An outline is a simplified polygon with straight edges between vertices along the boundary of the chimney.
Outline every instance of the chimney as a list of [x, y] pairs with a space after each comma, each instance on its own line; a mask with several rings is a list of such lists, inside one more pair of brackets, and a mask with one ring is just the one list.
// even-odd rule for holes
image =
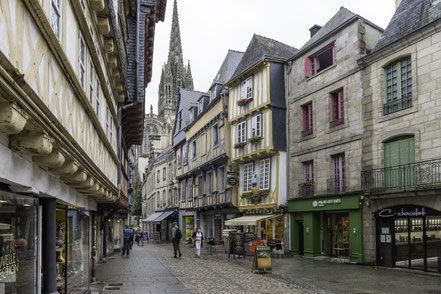
[[321, 28], [321, 26], [320, 26], [316, 24], [309, 29], [310, 33], [310, 37], [312, 38]]

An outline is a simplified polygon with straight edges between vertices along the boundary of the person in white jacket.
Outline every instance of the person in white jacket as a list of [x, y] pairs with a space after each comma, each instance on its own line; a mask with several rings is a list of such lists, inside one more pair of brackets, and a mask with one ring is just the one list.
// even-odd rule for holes
[[200, 255], [201, 247], [203, 247], [203, 234], [200, 229], [199, 226], [193, 234], [192, 239], [194, 240], [195, 252], [195, 256], [196, 258], [200, 258]]

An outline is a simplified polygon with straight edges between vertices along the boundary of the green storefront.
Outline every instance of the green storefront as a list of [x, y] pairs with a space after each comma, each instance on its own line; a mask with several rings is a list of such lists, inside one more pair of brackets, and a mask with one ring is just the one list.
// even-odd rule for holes
[[309, 256], [307, 257], [320, 256], [333, 256], [346, 259], [352, 262], [360, 263], [364, 263], [363, 233], [362, 199], [360, 195], [339, 196], [303, 199], [305, 198], [288, 200], [288, 209], [291, 219], [291, 254]]

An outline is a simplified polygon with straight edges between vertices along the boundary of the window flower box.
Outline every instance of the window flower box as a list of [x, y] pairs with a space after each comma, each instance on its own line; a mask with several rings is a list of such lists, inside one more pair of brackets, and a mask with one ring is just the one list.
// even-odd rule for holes
[[269, 195], [270, 191], [271, 190], [259, 190], [258, 194], [260, 198], [261, 197], [265, 197]]
[[254, 144], [259, 143], [262, 139], [262, 137], [260, 136], [255, 136], [257, 137], [253, 137], [248, 140], [249, 143]]
[[251, 197], [252, 196], [252, 192], [244, 192], [246, 193], [242, 193], [241, 198], [243, 199], [247, 199]]
[[237, 105], [240, 106], [244, 106], [248, 103], [254, 100], [252, 99], [254, 98], [243, 98], [245, 99], [240, 99], [237, 101]]
[[239, 142], [241, 143], [236, 143], [234, 146], [235, 149], [241, 148], [245, 146], [247, 143], [248, 142]]

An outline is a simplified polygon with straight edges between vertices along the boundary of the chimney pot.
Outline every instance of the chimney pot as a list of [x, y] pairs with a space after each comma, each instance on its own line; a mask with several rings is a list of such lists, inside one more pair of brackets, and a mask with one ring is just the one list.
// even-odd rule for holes
[[310, 37], [312, 38], [322, 27], [319, 25], [316, 24], [309, 29], [310, 33]]

